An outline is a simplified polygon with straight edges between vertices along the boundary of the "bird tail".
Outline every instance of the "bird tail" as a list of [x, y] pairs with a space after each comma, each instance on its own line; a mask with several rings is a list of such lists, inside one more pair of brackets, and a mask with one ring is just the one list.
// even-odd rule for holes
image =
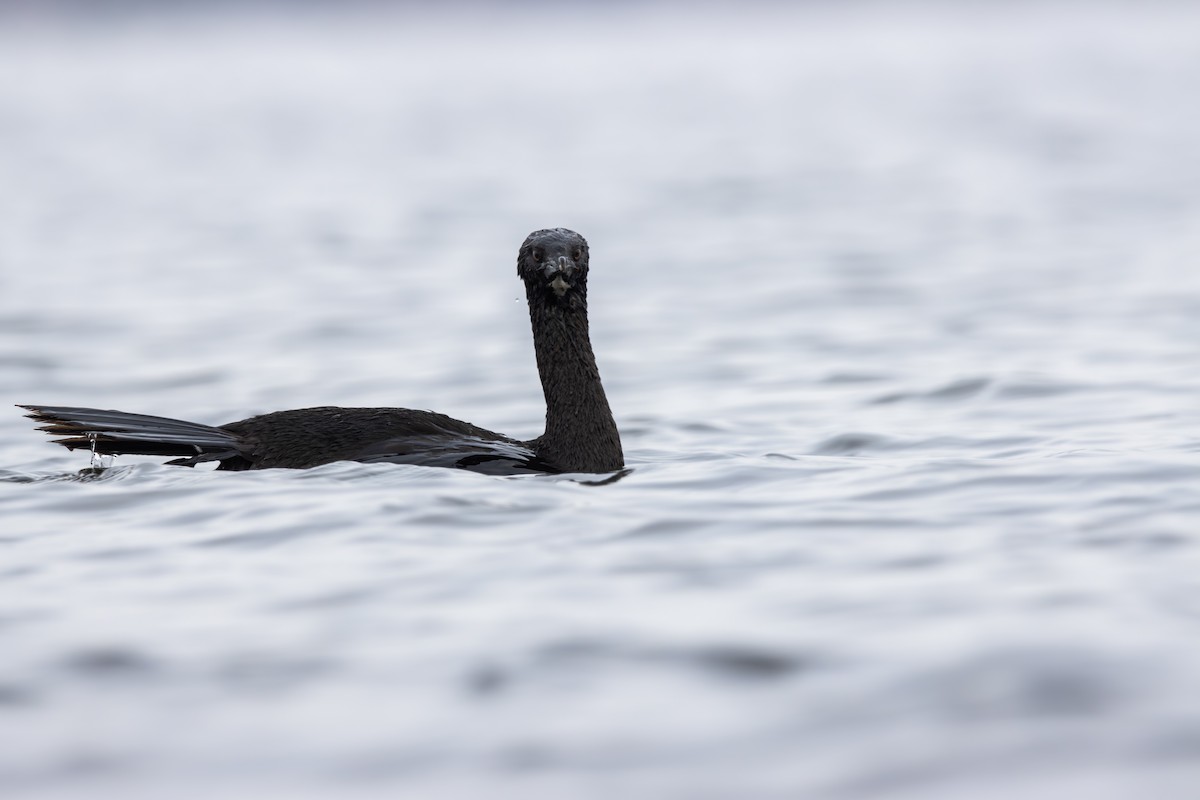
[[58, 437], [55, 442], [71, 449], [88, 449], [97, 454], [108, 455], [126, 454], [131, 455], [174, 456], [176, 460], [169, 463], [191, 466], [205, 461], [235, 459], [242, 455], [235, 435], [223, 429], [190, 422], [161, 417], [87, 408], [20, 405], [32, 413], [25, 415], [42, 425], [38, 429]]

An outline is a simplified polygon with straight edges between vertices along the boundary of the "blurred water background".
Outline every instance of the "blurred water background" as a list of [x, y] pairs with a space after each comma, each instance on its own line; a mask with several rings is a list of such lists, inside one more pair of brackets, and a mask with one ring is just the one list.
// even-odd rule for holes
[[[0, 472], [0, 795], [17, 797], [1024, 798], [1194, 798], [1200, 781], [1200, 100], [1200, 10], [1192, 3], [814, 3], [792, 4], [197, 5], [8, 3], [0, 11]], [[220, 424], [258, 412], [323, 404], [427, 407], [523, 438], [539, 434], [543, 408], [514, 257], [525, 234], [548, 225], [576, 228], [592, 241], [592, 335], [633, 474], [610, 486], [385, 465], [224, 474], [123, 457], [99, 477], [79, 474], [88, 457], [49, 445], [11, 403], [91, 405]]]

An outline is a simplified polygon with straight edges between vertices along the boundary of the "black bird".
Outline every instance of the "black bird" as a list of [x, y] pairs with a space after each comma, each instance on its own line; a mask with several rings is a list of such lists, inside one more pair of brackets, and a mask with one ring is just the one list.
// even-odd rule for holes
[[518, 251], [517, 273], [525, 284], [538, 369], [546, 402], [546, 431], [534, 440], [520, 441], [438, 413], [410, 409], [317, 407], [269, 413], [215, 427], [167, 418], [88, 408], [24, 405], [31, 417], [68, 449], [87, 449], [102, 455], [131, 454], [175, 457], [169, 464], [189, 466], [218, 460], [220, 469], [308, 468], [335, 461], [384, 462], [459, 468], [492, 474], [584, 472], [599, 473], [622, 469], [623, 457], [619, 434], [600, 379], [590, 342], [586, 299], [589, 252], [586, 240], [574, 231], [558, 228], [531, 232]]

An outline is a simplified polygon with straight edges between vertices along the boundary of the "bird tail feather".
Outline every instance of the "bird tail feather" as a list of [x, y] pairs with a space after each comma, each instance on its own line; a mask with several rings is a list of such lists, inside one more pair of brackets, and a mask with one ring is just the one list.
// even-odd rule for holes
[[190, 466], [200, 462], [233, 458], [240, 455], [237, 437], [228, 431], [214, 427], [175, 419], [110, 410], [70, 407], [19, 405], [30, 412], [27, 416], [42, 425], [38, 429], [58, 438], [53, 441], [70, 449], [88, 449], [97, 454], [108, 455], [126, 454], [131, 455], [174, 456], [178, 460], [170, 462]]

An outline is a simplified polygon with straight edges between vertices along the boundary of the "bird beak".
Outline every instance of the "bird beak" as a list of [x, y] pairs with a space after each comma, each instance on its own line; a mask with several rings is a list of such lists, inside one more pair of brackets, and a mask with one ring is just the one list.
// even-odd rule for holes
[[572, 286], [572, 280], [578, 269], [574, 263], [565, 256], [560, 256], [556, 259], [549, 259], [543, 265], [543, 272], [549, 280], [549, 287], [561, 298]]

